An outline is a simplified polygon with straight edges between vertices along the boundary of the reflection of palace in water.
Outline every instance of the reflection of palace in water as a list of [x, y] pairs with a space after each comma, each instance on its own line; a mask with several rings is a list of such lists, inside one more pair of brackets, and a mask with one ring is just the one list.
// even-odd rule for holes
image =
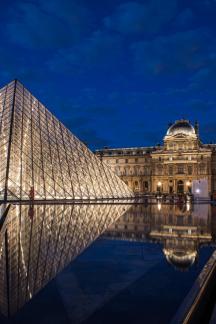
[[215, 241], [216, 226], [215, 217], [216, 210], [208, 205], [178, 205], [155, 204], [117, 205], [113, 204], [57, 205], [38, 205], [32, 206], [18, 204], [20, 205], [1, 205], [0, 212], [0, 312], [5, 315], [12, 315], [27, 302], [75, 258], [102, 234], [105, 238], [145, 241], [163, 244], [163, 251], [166, 258], [171, 264], [180, 269], [187, 269], [198, 257], [198, 252], [200, 245], [210, 244]]
[[109, 229], [104, 236], [115, 239], [119, 239], [139, 241], [149, 241], [163, 244], [163, 252], [168, 262], [180, 269], [185, 269], [192, 265], [198, 257], [198, 251], [200, 246], [214, 242], [216, 230], [216, 222], [215, 218], [216, 210], [209, 205], [192, 205], [188, 204], [178, 205], [170, 205], [157, 203], [153, 205], [134, 205], [116, 222]]
[[16, 205], [9, 208], [1, 207], [0, 212], [1, 217], [0, 226], [0, 312], [5, 315], [12, 315], [29, 300], [79, 254], [86, 248], [105, 230], [120, 216], [129, 208], [129, 206], [111, 205], [37, 205], [33, 207], [26, 205]]

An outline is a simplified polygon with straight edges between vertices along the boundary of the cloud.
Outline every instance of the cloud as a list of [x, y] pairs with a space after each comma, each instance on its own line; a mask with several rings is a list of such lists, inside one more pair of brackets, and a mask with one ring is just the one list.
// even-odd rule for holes
[[33, 56], [29, 57], [24, 54], [25, 55], [15, 55], [13, 51], [11, 51], [5, 50], [4, 46], [3, 45], [0, 49], [0, 58], [1, 56], [0, 65], [0, 77], [7, 82], [8, 82], [16, 78], [20, 80], [20, 81], [25, 80], [25, 82], [31, 81], [34, 82], [38, 82], [43, 76], [44, 78], [44, 71], [42, 71], [42, 67], [38, 65], [36, 70], [34, 67], [34, 61], [32, 57]]
[[[62, 120], [63, 123], [68, 129], [89, 146], [92, 148], [97, 148], [109, 145], [111, 144], [110, 140], [106, 139], [101, 135], [107, 127], [109, 130], [109, 124], [113, 125], [114, 120], [116, 115], [112, 113], [112, 107], [110, 111], [109, 107], [88, 107], [82, 106], [77, 109], [69, 111], [65, 111], [64, 116]], [[94, 130], [97, 129], [97, 131]]]
[[191, 30], [183, 32], [179, 32], [171, 35], [157, 37], [150, 41], [142, 41], [134, 43], [131, 47], [134, 57], [135, 70], [140, 73], [149, 73], [153, 75], [195, 72], [212, 63], [212, 54], [216, 48], [216, 42], [212, 40], [210, 31], [205, 29], [200, 29], [198, 30]]
[[193, 111], [197, 111], [206, 112], [212, 109], [215, 109], [216, 105], [216, 102], [214, 102], [207, 100], [206, 101], [202, 99], [203, 100], [199, 99], [193, 99], [195, 100], [191, 100], [188, 104], [188, 108], [191, 110], [192, 109]]
[[131, 131], [128, 135], [128, 139], [132, 142], [135, 143], [139, 140], [137, 139], [142, 139], [143, 144], [141, 145], [155, 145], [161, 142], [164, 135], [163, 130], [149, 130], [145, 129], [145, 130], [143, 129], [147, 127], [144, 124], [142, 129], [140, 128], [139, 130], [138, 126], [140, 125], [136, 126], [136, 130]]
[[50, 69], [55, 72], [62, 72], [67, 74], [76, 73], [85, 73], [94, 70], [94, 72], [100, 72], [109, 71], [111, 67], [117, 67], [122, 63], [119, 63], [123, 54], [122, 47], [122, 38], [118, 35], [110, 34], [99, 30], [92, 33], [92, 35], [79, 44], [66, 49], [60, 49], [48, 63]]
[[90, 129], [85, 129], [77, 131], [76, 134], [78, 138], [82, 141], [89, 147], [92, 149], [99, 148], [106, 146], [108, 146], [112, 143], [110, 141], [99, 135], [95, 132], [95, 130], [88, 128]]
[[64, 46], [68, 46], [77, 41], [84, 35], [86, 35], [87, 30], [90, 26], [91, 16], [90, 12], [85, 8], [73, 1], [59, 0], [49, 0], [47, 1], [39, 0], [34, 3], [30, 1], [21, 1], [16, 3], [9, 11], [9, 17], [5, 27], [6, 33], [10, 40], [19, 45], [29, 48], [43, 49], [46, 48]]
[[143, 33], [148, 34], [156, 33], [167, 23], [175, 16], [177, 9], [177, 4], [176, 0], [153, 0], [147, 2], [144, 4], [137, 2], [127, 2], [119, 5], [116, 9], [113, 14], [104, 18], [104, 23], [105, 27], [111, 30], [116, 31], [123, 34], [130, 35]]
[[88, 116], [74, 116], [72, 117], [64, 117], [64, 118], [63, 122], [65, 126], [73, 132], [74, 131], [79, 131], [79, 130], [84, 128], [89, 124], [90, 120]]

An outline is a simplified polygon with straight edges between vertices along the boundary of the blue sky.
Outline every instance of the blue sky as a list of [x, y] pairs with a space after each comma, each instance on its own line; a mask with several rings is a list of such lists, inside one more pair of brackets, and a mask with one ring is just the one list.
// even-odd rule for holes
[[169, 123], [180, 118], [186, 118], [193, 122], [197, 119], [200, 123], [200, 131], [203, 142], [216, 142], [216, 0], [147, 0], [133, 1], [111, 0], [76, 0], [9, 0], [1, 3], [0, 18], [0, 34], [1, 38], [0, 57], [0, 87], [16, 77], [65, 124], [68, 128], [93, 149], [105, 146], [120, 147], [154, 145], [161, 142]]

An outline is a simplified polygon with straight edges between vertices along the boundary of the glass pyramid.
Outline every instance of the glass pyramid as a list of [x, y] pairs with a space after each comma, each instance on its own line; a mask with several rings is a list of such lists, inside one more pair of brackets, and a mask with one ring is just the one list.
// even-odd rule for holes
[[30, 197], [36, 200], [63, 199], [97, 199], [133, 197], [133, 194], [127, 186], [106, 166], [75, 136], [18, 81], [16, 80], [10, 83], [0, 90], [0, 194], [1, 200], [7, 201], [11, 199], [26, 200]]

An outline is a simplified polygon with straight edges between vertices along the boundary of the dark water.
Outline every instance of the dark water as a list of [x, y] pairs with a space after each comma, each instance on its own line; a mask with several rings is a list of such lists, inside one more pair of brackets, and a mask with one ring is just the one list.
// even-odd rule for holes
[[[102, 323], [169, 323], [200, 272], [214, 250], [215, 234], [215, 212], [213, 207], [206, 205], [194, 206], [152, 206], [134, 205], [130, 207], [113, 208], [97, 207], [92, 214], [86, 209], [77, 212], [77, 219], [82, 219], [82, 227], [74, 223], [79, 234], [75, 245], [70, 245], [70, 250], [82, 243], [79, 251], [73, 252], [73, 256], [81, 253], [73, 262], [57, 261], [66, 267], [61, 271], [57, 272], [54, 260], [52, 263], [54, 278], [50, 277], [44, 282], [37, 295], [31, 287], [31, 281], [27, 280], [27, 291], [34, 292], [31, 300], [24, 303], [10, 319], [1, 316], [1, 323], [83, 323], [87, 324]], [[54, 251], [58, 256], [58, 246], [64, 239], [64, 244], [60, 254], [67, 248], [67, 240], [69, 239], [68, 224], [66, 233], [64, 227], [65, 219], [61, 217], [62, 227], [57, 226], [60, 220], [56, 222], [54, 243], [55, 247]], [[97, 220], [101, 218], [100, 210], [103, 208], [104, 221], [107, 224], [99, 229], [102, 235], [96, 239], [96, 233], [92, 237], [86, 229], [84, 215], [88, 214], [94, 222], [92, 229], [98, 226]], [[114, 212], [122, 214], [119, 218], [112, 222]], [[36, 278], [34, 267], [28, 266], [31, 270]], [[70, 209], [62, 209], [66, 216]], [[32, 221], [28, 216], [28, 229]], [[61, 215], [62, 213], [55, 210], [55, 215]], [[61, 231], [67, 234], [60, 236]], [[82, 244], [85, 237], [85, 246]], [[34, 220], [35, 226], [39, 224]], [[46, 210], [46, 215], [51, 212]], [[75, 214], [73, 209], [73, 220]], [[11, 307], [15, 304], [11, 303]]]

